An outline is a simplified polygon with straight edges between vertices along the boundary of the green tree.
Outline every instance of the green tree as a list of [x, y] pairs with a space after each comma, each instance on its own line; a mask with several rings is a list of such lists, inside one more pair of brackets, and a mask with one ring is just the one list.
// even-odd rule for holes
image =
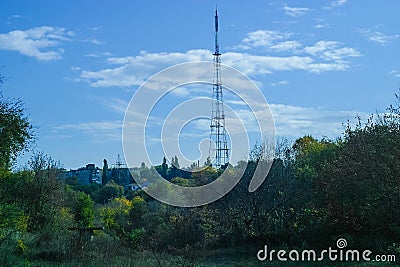
[[190, 181], [187, 179], [179, 177], [175, 177], [171, 179], [171, 183], [181, 186], [188, 187], [190, 186]]
[[381, 236], [395, 240], [400, 237], [400, 227], [398, 204], [400, 200], [399, 178], [400, 174], [400, 127], [399, 118], [386, 117], [375, 123], [371, 118], [363, 128], [360, 124], [354, 129], [348, 128], [346, 132], [344, 145], [338, 156], [323, 173], [320, 183], [325, 190], [330, 222], [335, 233], [347, 233], [357, 236], [363, 235], [374, 236]]
[[[71, 226], [71, 215], [67, 209], [63, 209], [64, 199], [64, 186], [59, 178], [60, 174], [60, 170], [57, 163], [47, 156], [42, 153], [38, 153], [33, 156], [29, 163], [29, 169], [12, 173], [3, 171], [0, 175], [0, 196], [1, 194], [0, 206], [0, 236], [6, 231], [8, 237], [5, 242], [1, 242], [0, 247], [0, 259], [7, 258], [10, 252], [3, 252], [3, 248], [8, 249], [12, 248], [13, 252], [17, 248], [20, 257], [24, 258], [28, 255], [35, 257], [40, 257], [45, 254], [50, 258], [58, 259], [65, 256], [67, 249], [64, 242], [65, 238], [68, 234], [67, 227]], [[0, 260], [0, 265], [9, 266], [23, 266], [13, 262], [4, 263]], [[9, 227], [10, 223], [14, 224], [12, 228]]]
[[175, 155], [173, 159], [173, 163], [172, 164], [175, 168], [179, 169], [180, 168], [179, 161], [176, 155]]
[[98, 190], [95, 195], [95, 200], [97, 203], [104, 204], [111, 200], [115, 198], [120, 197], [124, 194], [124, 189], [122, 186], [118, 185], [112, 181], [103, 186], [100, 190]]
[[25, 261], [24, 259], [24, 255], [27, 249], [24, 237], [26, 236], [27, 232], [28, 217], [24, 213], [20, 208], [15, 205], [11, 204], [0, 203], [0, 266], [23, 266]]
[[168, 174], [168, 166], [167, 162], [166, 157], [163, 157], [163, 161], [161, 165], [160, 172], [159, 170], [160, 175], [164, 177], [165, 178], [167, 178]]
[[132, 207], [130, 211], [129, 212], [129, 220], [130, 218], [132, 228], [140, 228], [145, 226], [145, 221], [144, 223], [143, 216], [148, 212], [148, 208], [147, 205], [145, 201], [142, 197], [138, 196], [136, 196], [132, 199], [131, 204], [132, 202]]
[[10, 168], [12, 162], [22, 150], [26, 149], [28, 145], [33, 139], [33, 133], [32, 126], [26, 116], [22, 101], [18, 99], [12, 101], [3, 97], [0, 91], [0, 167], [5, 168]]
[[[297, 227], [291, 227], [293, 233], [299, 239], [304, 238], [315, 245], [326, 244], [331, 238], [326, 230], [327, 226], [327, 208], [325, 199], [326, 195], [323, 183], [321, 179], [329, 166], [338, 156], [343, 143], [340, 139], [337, 141], [332, 141], [324, 139], [318, 140], [308, 135], [296, 140], [292, 146], [291, 155], [292, 161], [291, 166], [293, 174], [293, 188], [292, 193], [293, 199], [291, 207], [291, 223]], [[323, 231], [324, 235], [319, 234]]]
[[212, 165], [211, 158], [210, 159], [209, 155], [204, 163], [204, 166], [211, 166]]
[[63, 201], [64, 191], [64, 186], [59, 178], [61, 171], [57, 163], [50, 157], [42, 153], [38, 153], [33, 156], [29, 162], [30, 169], [14, 173], [9, 176], [2, 179], [0, 187], [3, 191], [2, 194], [4, 198], [3, 200], [9, 203], [15, 203], [24, 210], [26, 215], [29, 216], [28, 226], [28, 230], [32, 231], [39, 230], [47, 224], [51, 223], [54, 218], [57, 208], [60, 208]]
[[104, 159], [103, 162], [102, 177], [102, 185], [105, 185], [108, 181], [107, 173], [108, 171], [108, 164], [106, 159]]
[[220, 174], [216, 169], [211, 166], [208, 166], [198, 171], [194, 171], [192, 174], [192, 178], [194, 181], [195, 185], [199, 186], [207, 184], [217, 179]]
[[132, 208], [132, 201], [128, 200], [125, 198], [114, 198], [108, 203], [104, 206], [100, 208], [99, 213], [101, 221], [106, 228], [106, 230], [122, 238], [126, 237], [125, 235], [130, 225], [129, 215]]
[[74, 202], [74, 206], [73, 204], [72, 210], [74, 217], [74, 219], [77, 223], [79, 227], [88, 227], [93, 226], [94, 214], [94, 203], [90, 196], [82, 192], [76, 192]]
[[298, 139], [297, 139], [293, 145], [293, 152], [295, 159], [295, 163], [294, 168], [295, 174], [298, 178], [307, 180], [314, 179], [320, 174], [325, 166], [336, 158], [340, 142], [334, 142], [324, 139], [320, 141], [316, 139], [309, 135], [307, 135]]

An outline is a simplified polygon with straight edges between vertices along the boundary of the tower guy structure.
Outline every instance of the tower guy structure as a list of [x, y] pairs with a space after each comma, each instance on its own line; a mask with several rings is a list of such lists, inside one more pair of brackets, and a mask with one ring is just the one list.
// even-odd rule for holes
[[210, 127], [210, 145], [209, 156], [212, 161], [213, 167], [220, 168], [226, 165], [229, 161], [229, 151], [225, 126], [225, 118], [223, 102], [223, 94], [221, 76], [221, 62], [218, 39], [218, 14], [216, 8], [215, 15], [215, 51], [213, 55], [214, 57], [213, 64], [214, 62], [213, 90], [212, 109], [212, 113]]

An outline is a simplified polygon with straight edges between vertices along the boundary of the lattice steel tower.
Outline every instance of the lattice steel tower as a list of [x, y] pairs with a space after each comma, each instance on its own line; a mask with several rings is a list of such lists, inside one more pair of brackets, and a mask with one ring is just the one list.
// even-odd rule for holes
[[[212, 113], [210, 127], [210, 144], [209, 155], [211, 160], [214, 167], [220, 168], [226, 165], [229, 161], [229, 151], [226, 133], [225, 124], [225, 118], [223, 102], [223, 95], [221, 77], [221, 63], [218, 39], [218, 14], [216, 8], [215, 15], [215, 40], [214, 65], [213, 88]], [[213, 143], [215, 144], [213, 147]]]

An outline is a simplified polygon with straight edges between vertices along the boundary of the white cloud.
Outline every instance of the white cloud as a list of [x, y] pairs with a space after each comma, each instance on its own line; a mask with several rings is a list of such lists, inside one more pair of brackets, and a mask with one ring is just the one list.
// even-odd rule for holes
[[278, 41], [280, 41], [285, 40], [289, 38], [291, 34], [279, 32], [280, 31], [264, 30], [258, 30], [248, 33], [247, 35], [238, 46], [234, 47], [236, 49], [241, 49], [246, 50], [251, 48], [260, 47], [267, 47], [275, 45]]
[[283, 41], [285, 42], [280, 42], [271, 46], [270, 49], [272, 49], [278, 52], [290, 51], [295, 52], [301, 47], [302, 47], [302, 43], [301, 45], [298, 41]]
[[94, 132], [99, 131], [105, 131], [109, 130], [120, 129], [122, 125], [122, 121], [104, 121], [100, 122], [94, 122], [84, 123], [70, 124], [66, 124], [61, 126], [57, 126], [55, 129], [59, 130], [70, 129], [81, 130]]
[[330, 28], [330, 25], [327, 23], [326, 23], [324, 18], [315, 18], [315, 20], [317, 23], [317, 24], [313, 26], [313, 28], [318, 29]]
[[345, 59], [352, 57], [357, 57], [361, 56], [360, 52], [359, 52], [353, 48], [345, 47], [340, 47], [341, 44], [339, 42], [331, 41], [317, 41], [314, 45], [310, 46], [304, 48], [304, 52], [321, 58], [327, 61], [332, 61], [336, 63], [341, 63], [345, 62]]
[[16, 14], [12, 15], [8, 18], [18, 18], [16, 19], [20, 18], [24, 18], [26, 16], [18, 15], [19, 14]]
[[208, 83], [205, 87], [203, 83], [194, 83], [192, 84], [187, 84], [173, 88], [169, 93], [179, 97], [186, 97], [190, 96], [191, 97], [198, 96], [202, 96], [205, 94], [209, 93]]
[[388, 43], [390, 41], [396, 39], [400, 37], [400, 34], [387, 34], [380, 31], [378, 30], [383, 26], [381, 25], [376, 25], [375, 27], [371, 28], [362, 28], [355, 30], [358, 32], [365, 38], [369, 41], [373, 42], [380, 45], [384, 45]]
[[87, 27], [88, 30], [95, 32], [97, 32], [103, 29], [103, 26], [99, 25], [97, 26]]
[[334, 6], [342, 6], [348, 1], [346, 0], [334, 0], [336, 1], [332, 1], [331, 4]]
[[366, 120], [371, 115], [366, 113], [353, 111], [346, 111], [328, 110], [321, 108], [302, 107], [280, 104], [270, 104], [270, 107], [273, 114], [276, 127], [276, 134], [280, 136], [297, 138], [307, 134], [310, 134], [316, 137], [320, 138], [325, 136], [333, 139], [339, 136], [344, 131], [343, 124], [350, 120], [351, 123], [356, 123], [355, 115], [359, 115], [362, 120]]
[[95, 38], [87, 38], [89, 39], [85, 39], [84, 42], [91, 43], [96, 45], [100, 45], [104, 43], [103, 42]]
[[121, 114], [125, 114], [125, 112], [127, 108], [129, 103], [125, 99], [115, 98], [105, 98], [107, 99], [103, 99], [99, 100], [102, 105], [115, 112]]
[[248, 75], [268, 74], [274, 71], [304, 70], [314, 71], [312, 70], [313, 58], [306, 56], [307, 57], [293, 56], [282, 57], [274, 56], [262, 56], [247, 54], [230, 52], [223, 55], [224, 64], [232, 66], [238, 69]]
[[92, 122], [71, 124], [67, 124], [54, 127], [53, 130], [56, 133], [63, 131], [64, 135], [70, 131], [77, 131], [82, 132], [91, 137], [94, 137], [93, 141], [106, 141], [108, 140], [117, 141], [121, 140], [122, 128], [122, 121], [117, 120], [115, 121], [108, 121]]
[[304, 15], [310, 12], [311, 10], [312, 9], [301, 7], [290, 7], [286, 5], [283, 8], [283, 9], [287, 15], [295, 17]]
[[[343, 47], [341, 43], [334, 41], [319, 41], [309, 46], [305, 46], [298, 41], [288, 39], [294, 34], [290, 33], [284, 33], [268, 30], [258, 30], [253, 32], [248, 33], [246, 37], [242, 40], [241, 44], [235, 47], [237, 49], [242, 49], [247, 50], [254, 48], [264, 47], [271, 52], [277, 52], [282, 53], [284, 52], [291, 53], [292, 55], [285, 58], [291, 58], [293, 54], [301, 58], [303, 62], [308, 60], [308, 67], [300, 68], [315, 72], [319, 72], [331, 70], [343, 70], [348, 69], [349, 65], [346, 59], [353, 57], [358, 57], [362, 55], [355, 49], [350, 47]], [[316, 56], [318, 60], [322, 59], [326, 62], [317, 62]], [[285, 57], [280, 57], [280, 61], [283, 61]], [[313, 56], [310, 63], [309, 55]], [[296, 68], [289, 68], [292, 69], [299, 69], [298, 67]]]
[[388, 75], [391, 75], [396, 77], [400, 77], [400, 70], [393, 70], [389, 72]]
[[330, 28], [330, 25], [326, 23], [324, 24], [316, 24], [314, 27], [315, 29], [319, 29]]
[[329, 5], [324, 7], [324, 9], [328, 9], [328, 10], [336, 7], [340, 7], [346, 4], [347, 2], [347, 0], [333, 0], [335, 1], [331, 1]]
[[292, 48], [296, 47], [296, 53], [299, 55], [293, 56], [280, 57], [276, 56], [258, 56], [249, 54], [235, 53], [228, 53], [224, 54], [224, 63], [236, 67], [240, 70], [249, 75], [258, 74], [266, 74], [275, 71], [304, 70], [316, 73], [319, 73], [327, 71], [342, 71], [348, 69], [350, 66], [348, 59], [361, 56], [360, 52], [353, 48], [347, 47], [343, 47], [339, 42], [329, 41], [319, 41], [312, 45], [300, 49], [300, 44], [296, 43], [295, 47], [292, 43]]
[[[162, 69], [179, 63], [193, 61], [210, 61], [212, 57], [212, 52], [205, 50], [192, 50], [185, 53], [148, 53], [142, 52], [139, 56], [122, 58], [113, 58], [107, 61], [114, 66], [97, 71], [89, 71], [85, 70], [81, 72], [80, 78], [87, 82], [94, 87], [109, 87], [113, 86], [128, 87], [141, 85], [149, 76]], [[274, 71], [295, 70], [309, 70], [315, 72], [315, 66], [311, 65], [314, 61], [309, 57], [301, 57], [295, 56], [283, 57], [261, 56], [231, 52], [222, 55], [224, 64], [232, 66], [249, 75], [264, 74], [270, 73]]]
[[[362, 121], [366, 121], [371, 115], [363, 112], [340, 110], [328, 110], [322, 107], [304, 107], [281, 104], [269, 104], [269, 107], [273, 115], [277, 136], [292, 138], [297, 138], [309, 134], [319, 138], [326, 137], [334, 139], [340, 136], [344, 131], [344, 125], [349, 121], [353, 126], [357, 121], [356, 116], [359, 115]], [[230, 134], [236, 134], [240, 127], [237, 127], [245, 121], [251, 123], [246, 125], [246, 133], [258, 132], [259, 130], [254, 120], [254, 114], [249, 110], [244, 110], [239, 108], [234, 110], [240, 115], [240, 119], [230, 117], [228, 111], [226, 114], [227, 117], [226, 124], [227, 129], [231, 129]], [[260, 118], [264, 114], [257, 114]], [[259, 111], [265, 113], [265, 111]]]
[[379, 44], [382, 45], [386, 44], [389, 40], [399, 38], [400, 36], [399, 34], [391, 35], [387, 35], [381, 32], [376, 31], [371, 33], [370, 33], [368, 37], [367, 38], [368, 40]]
[[328, 50], [334, 49], [337, 45], [337, 42], [329, 41], [320, 41], [311, 46], [304, 48], [304, 50], [305, 52], [313, 55], [317, 55], [324, 52]]
[[270, 84], [272, 87], [283, 86], [290, 84], [290, 82], [285, 80], [280, 81], [271, 83]]
[[247, 106], [247, 105], [244, 101], [240, 100], [226, 100], [223, 102], [231, 105], [242, 106]]
[[86, 70], [82, 71], [80, 78], [90, 83], [91, 86], [96, 87], [106, 87], [115, 86], [128, 87], [140, 85], [151, 75], [167, 67], [180, 63], [192, 61], [209, 61], [212, 57], [211, 51], [205, 50], [190, 50], [185, 53], [174, 52], [170, 53], [163, 52], [161, 53], [149, 53], [142, 50], [137, 56], [119, 57], [108, 58], [107, 61], [111, 66], [108, 68], [97, 71], [90, 71]]
[[24, 30], [16, 30], [6, 33], [0, 35], [0, 49], [6, 50], [17, 51], [24, 55], [34, 57], [40, 60], [54, 60], [61, 59], [63, 51], [61, 48], [56, 49], [50, 49], [57, 47], [63, 42], [69, 40], [73, 36], [73, 32], [68, 31], [64, 28], [53, 27], [49, 26], [43, 26]]
[[83, 56], [88, 57], [96, 58], [103, 57], [108, 57], [113, 55], [109, 52], [101, 52], [99, 53], [92, 53], [86, 54]]
[[[336, 42], [320, 41], [311, 46], [300, 49], [299, 45], [292, 44], [291, 46], [299, 47], [297, 50], [305, 55], [271, 56], [253, 55], [248, 53], [228, 52], [222, 55], [222, 60], [224, 64], [234, 67], [247, 75], [263, 75], [278, 71], [285, 71], [300, 70], [318, 73], [329, 71], [342, 71], [350, 68], [349, 58], [360, 56], [360, 53], [355, 49], [347, 47], [342, 47]], [[141, 52], [138, 56], [116, 57], [108, 58], [107, 61], [110, 65], [110, 67], [96, 71], [88, 70], [83, 70], [80, 75], [80, 81], [85, 81], [93, 87], [113, 87], [111, 86], [126, 87], [139, 86], [151, 75], [163, 69], [183, 62], [204, 61], [210, 61], [212, 58], [212, 52], [208, 50], [190, 50], [184, 53], [173, 52], [169, 53], [155, 53]]]
[[[347, 123], [348, 120], [353, 124], [357, 122], [354, 116], [359, 115], [363, 122], [370, 116], [366, 113], [353, 111], [334, 110], [330, 110], [320, 107], [303, 107], [281, 104], [270, 104], [269, 106], [273, 115], [276, 128], [276, 135], [289, 138], [298, 138], [306, 134], [310, 134], [318, 138], [327, 137], [333, 139], [341, 135], [344, 130], [343, 124]], [[64, 136], [73, 137], [78, 132], [89, 138], [92, 142], [99, 143], [113, 141], [121, 141], [122, 121], [116, 120], [114, 121], [99, 121], [83, 123], [67, 124], [58, 126], [53, 128], [53, 132], [57, 137]], [[254, 121], [254, 114], [249, 110], [242, 109], [242, 103], [231, 101], [229, 104], [236, 106], [235, 111], [240, 118], [231, 117], [230, 113], [226, 112], [227, 117], [226, 122], [227, 128], [232, 135], [243, 133], [243, 119], [245, 122], [246, 132], [251, 133], [260, 131]], [[192, 141], [197, 137], [208, 137], [208, 132], [203, 130], [209, 128], [209, 120], [206, 119], [194, 120], [190, 132], [185, 131], [179, 134], [180, 138], [190, 136]], [[180, 129], [182, 125], [182, 121], [177, 118], [168, 121], [170, 129]], [[140, 122], [129, 121], [129, 127], [140, 130], [141, 128]], [[158, 136], [154, 141], [167, 143], [176, 139], [174, 135], [165, 135], [172, 140], [161, 140]], [[150, 141], [154, 137], [150, 135], [146, 137], [146, 141]], [[260, 110], [263, 114], [257, 114], [262, 117], [265, 112], [265, 110]], [[137, 155], [143, 159], [147, 155]], [[177, 114], [184, 116], [181, 112]]]
[[[294, 34], [268, 30], [259, 30], [248, 33], [247, 35], [235, 49], [245, 49], [247, 52], [226, 52], [221, 57], [222, 62], [239, 70], [247, 75], [264, 75], [279, 71], [289, 71], [298, 70], [319, 73], [330, 71], [343, 71], [348, 69], [351, 65], [350, 59], [361, 56], [360, 52], [353, 48], [344, 46], [340, 43], [335, 41], [319, 41], [313, 44], [306, 46], [298, 41], [288, 39]], [[210, 50], [199, 49], [183, 52], [169, 52], [153, 53], [142, 51], [137, 56], [115, 57], [109, 57], [105, 59], [109, 66], [99, 70], [83, 70], [80, 75], [78, 81], [84, 81], [88, 83], [93, 87], [110, 87], [114, 86], [123, 87], [127, 87], [140, 86], [148, 77], [163, 69], [181, 63], [199, 61], [211, 61], [213, 56]], [[269, 50], [269, 55], [257, 55], [250, 53], [249, 49], [263, 47]], [[187, 93], [182, 89], [174, 93], [178, 94], [186, 94]], [[260, 48], [255, 50], [260, 53]], [[274, 55], [274, 53], [279, 53], [279, 55]]]

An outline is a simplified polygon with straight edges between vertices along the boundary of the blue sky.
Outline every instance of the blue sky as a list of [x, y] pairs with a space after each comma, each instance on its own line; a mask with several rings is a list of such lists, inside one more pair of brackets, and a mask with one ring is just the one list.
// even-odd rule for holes
[[[100, 166], [104, 157], [113, 164], [118, 153], [122, 154], [121, 129], [126, 107], [140, 84], [152, 75], [166, 67], [179, 63], [197, 60], [212, 61], [215, 1], [9, 1], [5, 0], [0, 2], [0, 71], [7, 79], [1, 89], [4, 96], [23, 100], [38, 137], [34, 149], [44, 151], [62, 163], [67, 168], [76, 168], [92, 162]], [[238, 69], [257, 83], [270, 105], [275, 120], [277, 135], [294, 139], [308, 133], [318, 137], [336, 138], [343, 130], [342, 123], [358, 114], [363, 118], [376, 111], [381, 112], [394, 101], [400, 78], [398, 13], [400, 2], [395, 0], [380, 1], [336, 0], [332, 1], [252, 1], [248, 4], [241, 1], [217, 1], [220, 18], [220, 30], [219, 37], [223, 63]]]

